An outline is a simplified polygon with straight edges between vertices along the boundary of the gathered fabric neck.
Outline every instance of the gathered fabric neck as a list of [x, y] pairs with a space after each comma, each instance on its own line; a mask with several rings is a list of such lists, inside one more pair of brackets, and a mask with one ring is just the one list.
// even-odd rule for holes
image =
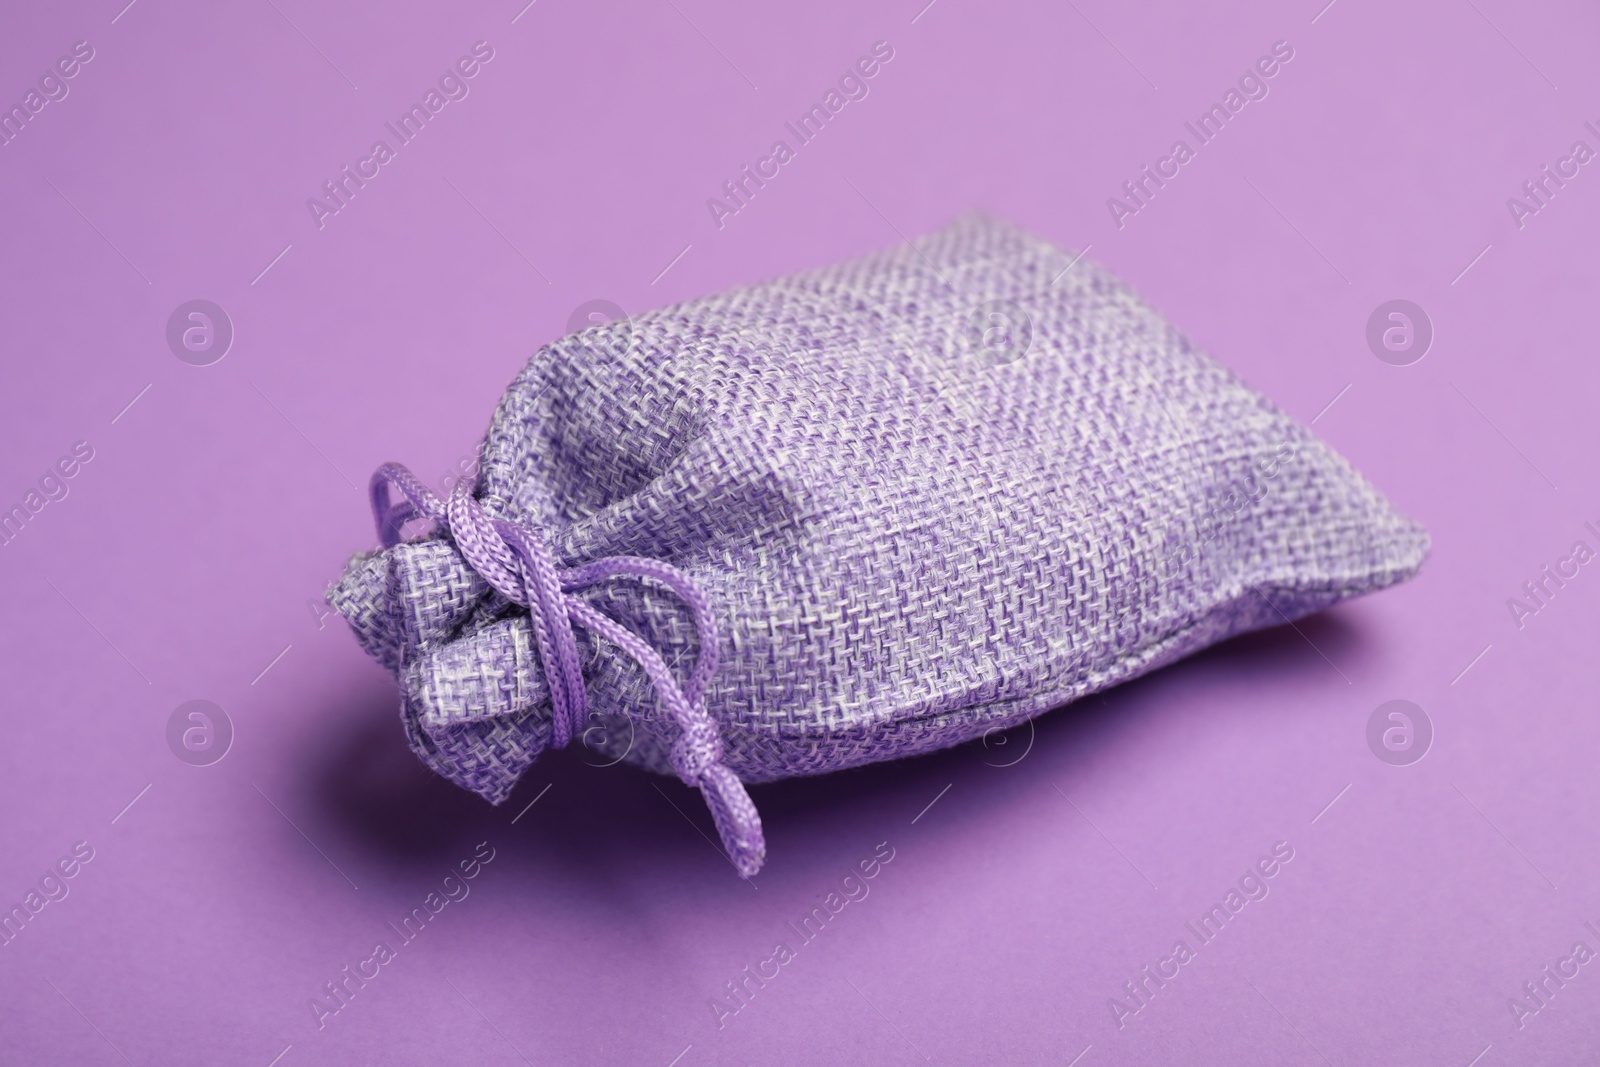
[[[506, 600], [526, 608], [551, 699], [552, 747], [561, 748], [582, 734], [588, 714], [588, 700], [573, 628], [578, 625], [629, 655], [649, 677], [661, 705], [681, 729], [669, 752], [670, 763], [682, 781], [701, 790], [731, 862], [744, 878], [755, 875], [764, 862], [765, 844], [759, 815], [741, 780], [724, 764], [722, 736], [705, 708], [705, 690], [717, 670], [719, 642], [715, 618], [704, 592], [688, 574], [662, 561], [632, 556], [609, 556], [572, 568], [559, 568], [539, 529], [488, 515], [466, 482], [459, 482], [448, 498], [441, 498], [403, 465], [388, 462], [373, 472], [370, 495], [380, 543], [388, 549], [401, 542], [400, 529], [412, 519], [429, 519], [452, 540], [468, 564]], [[689, 609], [698, 638], [698, 655], [687, 682], [681, 686], [658, 652], [637, 634], [571, 593], [621, 575], [650, 579], [669, 587]], [[391, 501], [390, 486], [400, 490], [401, 500]]]

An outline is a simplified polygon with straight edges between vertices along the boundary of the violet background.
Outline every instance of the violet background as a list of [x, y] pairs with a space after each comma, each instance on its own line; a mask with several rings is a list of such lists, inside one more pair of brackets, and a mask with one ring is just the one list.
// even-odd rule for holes
[[[0, 18], [0, 101], [9, 104], [80, 38], [97, 56], [0, 156], [0, 506], [9, 508], [80, 438], [96, 456], [0, 555], [5, 741], [0, 757], [0, 904], [10, 908], [77, 839], [96, 857], [0, 956], [0, 1063], [187, 1064], [839, 1063], [1570, 1064], [1600, 1053], [1600, 975], [1588, 966], [1519, 1031], [1505, 1002], [1600, 922], [1595, 645], [1600, 579], [1591, 565], [1520, 631], [1505, 602], [1599, 519], [1592, 322], [1600, 175], [1591, 164], [1519, 232], [1504, 201], [1600, 121], [1593, 7], [1550, 1], [1126, 4], [814, 3], [783, 8], [692, 0], [408, 5], [103, 0], [13, 7]], [[919, 760], [757, 788], [771, 855], [754, 888], [733, 876], [691, 791], [573, 749], [541, 760], [500, 810], [430, 777], [404, 748], [392, 683], [312, 601], [373, 532], [361, 490], [377, 463], [400, 459], [434, 483], [472, 450], [504, 385], [584, 300], [607, 298], [634, 312], [888, 246], [983, 207], [1115, 269], [1217, 357], [1290, 412], [1314, 427], [1435, 538], [1432, 559], [1413, 583], [1186, 661], [1012, 734]], [[319, 232], [304, 203], [480, 38], [496, 51], [470, 89]], [[1119, 1032], [1106, 1004], [1279, 839], [1296, 851], [1271, 888]], [[881, 39], [896, 55], [834, 122], [719, 232], [704, 204]], [[1279, 39], [1296, 58], [1121, 231], [1104, 204]], [[319, 1032], [307, 1002], [486, 839], [497, 855], [471, 888]], [[882, 841], [896, 853], [870, 888], [719, 1031], [707, 1003]], [[1367, 314], [1395, 296], [1424, 306], [1437, 336], [1421, 363], [1393, 368], [1366, 349]], [[238, 332], [226, 359], [193, 368], [167, 350], [166, 317], [195, 296], [220, 303]], [[1421, 763], [1392, 768], [1367, 750], [1367, 716], [1395, 696], [1421, 704], [1438, 734]], [[167, 716], [194, 697], [225, 707], [237, 736], [221, 763], [191, 768], [166, 748]]]

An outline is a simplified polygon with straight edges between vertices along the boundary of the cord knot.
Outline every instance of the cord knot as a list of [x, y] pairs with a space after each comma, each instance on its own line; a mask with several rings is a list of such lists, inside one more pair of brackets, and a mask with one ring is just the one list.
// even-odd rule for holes
[[704, 780], [710, 767], [720, 763], [723, 752], [723, 745], [719, 732], [708, 718], [692, 718], [682, 729], [681, 734], [671, 747], [670, 758], [674, 768], [686, 784], [697, 786]]
[[[681, 729], [670, 751], [671, 764], [681, 780], [702, 790], [730, 859], [745, 878], [757, 873], [764, 859], [765, 847], [759, 816], [740, 779], [722, 763], [724, 744], [704, 705], [705, 690], [716, 671], [719, 645], [715, 618], [703, 591], [687, 574], [664, 562], [631, 556], [610, 556], [573, 568], [559, 569], [541, 533], [529, 526], [489, 516], [464, 482], [444, 501], [400, 463], [380, 465], [370, 482], [370, 495], [380, 541], [386, 549], [399, 543], [401, 527], [415, 518], [429, 519], [453, 541], [467, 563], [505, 599], [526, 608], [550, 696], [553, 747], [562, 748], [583, 731], [589, 705], [574, 632], [578, 625], [632, 657], [649, 677], [661, 705]], [[657, 651], [638, 635], [570, 593], [623, 574], [652, 579], [670, 587], [690, 610], [700, 646], [688, 683], [680, 685]], [[391, 503], [390, 485], [399, 490], [403, 499]]]

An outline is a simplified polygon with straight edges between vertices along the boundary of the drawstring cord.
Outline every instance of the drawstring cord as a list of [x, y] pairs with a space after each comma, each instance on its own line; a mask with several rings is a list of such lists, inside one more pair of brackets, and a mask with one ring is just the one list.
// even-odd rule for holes
[[[705, 595], [686, 573], [659, 561], [630, 556], [610, 556], [573, 568], [559, 570], [540, 534], [528, 527], [488, 516], [463, 481], [443, 500], [402, 465], [388, 462], [375, 471], [369, 488], [380, 541], [386, 549], [399, 543], [401, 526], [415, 518], [429, 518], [451, 537], [468, 564], [507, 600], [526, 607], [551, 699], [552, 747], [561, 748], [582, 732], [589, 708], [572, 627], [581, 626], [630, 655], [648, 675], [661, 704], [682, 729], [670, 750], [670, 762], [682, 781], [701, 790], [731, 861], [743, 877], [752, 877], [764, 863], [765, 845], [759, 815], [739, 778], [722, 763], [723, 743], [705, 708], [704, 693], [717, 668], [719, 643], [715, 620]], [[621, 574], [651, 578], [672, 589], [690, 610], [699, 639], [699, 652], [686, 686], [681, 687], [655, 649], [630, 630], [570, 594]], [[400, 490], [403, 500], [390, 503], [390, 485]]]

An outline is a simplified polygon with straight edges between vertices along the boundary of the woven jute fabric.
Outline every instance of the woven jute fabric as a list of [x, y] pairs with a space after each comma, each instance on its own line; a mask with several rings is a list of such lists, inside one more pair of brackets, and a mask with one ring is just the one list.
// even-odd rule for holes
[[[476, 497], [486, 513], [539, 530], [561, 568], [613, 555], [662, 560], [692, 577], [710, 603], [720, 635], [720, 665], [703, 698], [725, 746], [721, 761], [745, 782], [819, 773], [955, 745], [1131, 678], [1228, 636], [1292, 619], [1410, 577], [1424, 561], [1428, 538], [1328, 447], [1210, 358], [1109, 272], [995, 219], [970, 215], [914, 245], [591, 328], [541, 348], [506, 393], [484, 439]], [[429, 767], [498, 803], [552, 738], [550, 694], [525, 609], [496, 594], [442, 531], [355, 557], [329, 596], [367, 650], [398, 677], [408, 740]], [[666, 773], [677, 732], [639, 664], [587, 630], [575, 629], [590, 717], [583, 741], [613, 757]], [[699, 635], [681, 598], [647, 578], [622, 577], [574, 594], [649, 643], [680, 676], [697, 660]]]

